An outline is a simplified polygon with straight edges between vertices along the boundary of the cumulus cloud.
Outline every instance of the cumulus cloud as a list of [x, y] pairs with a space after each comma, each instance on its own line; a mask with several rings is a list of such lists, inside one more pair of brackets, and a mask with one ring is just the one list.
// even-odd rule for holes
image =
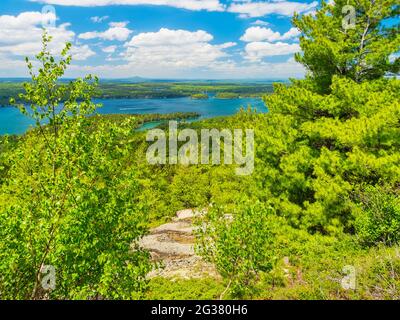
[[54, 13], [50, 12], [45, 13], [37, 12], [24, 12], [16, 16], [8, 15], [4, 15], [0, 16], [0, 22], [2, 26], [6, 26], [10, 29], [19, 29], [25, 27], [25, 28], [30, 27], [33, 25], [37, 25], [43, 22], [43, 23], [49, 20], [56, 20]]
[[195, 75], [189, 72], [185, 69], [174, 69], [154, 67], [150, 65], [124, 64], [115, 65], [85, 66], [72, 66], [69, 76], [76, 76], [88, 73], [97, 74], [107, 78], [121, 78], [128, 77], [135, 75], [152, 78], [173, 78], [222, 79], [229, 79], [258, 78], [263, 79], [274, 78], [303, 77], [305, 74], [305, 68], [300, 64], [295, 62], [293, 58], [290, 58], [285, 61], [276, 63], [262, 62], [256, 62], [248, 61], [248, 63], [238, 63], [231, 60], [219, 61], [212, 64], [205, 68], [198, 68]]
[[153, 68], [176, 68], [174, 69], [205, 67], [216, 63], [219, 59], [228, 56], [224, 50], [237, 44], [232, 42], [214, 45], [209, 42], [213, 40], [212, 35], [202, 30], [193, 32], [185, 30], [171, 30], [166, 28], [162, 28], [157, 32], [142, 33], [133, 37], [130, 41], [125, 44], [126, 50], [124, 54], [125, 59], [135, 66], [150, 66]]
[[292, 54], [300, 51], [300, 47], [298, 43], [290, 44], [282, 42], [271, 43], [267, 42], [251, 42], [245, 46], [245, 58], [252, 61], [260, 61], [262, 58], [267, 57], [285, 55]]
[[280, 40], [287, 40], [295, 38], [301, 34], [297, 28], [292, 28], [287, 32], [282, 35], [278, 32], [274, 32], [273, 29], [256, 26], [258, 27], [251, 27], [246, 30], [244, 35], [239, 39], [246, 42], [257, 42], [266, 40], [267, 41], [272, 42]]
[[102, 48], [102, 51], [106, 53], [114, 53], [116, 51], [117, 47], [118, 46], [113, 45], [111, 46], [109, 46]]
[[270, 2], [260, 2], [258, 1], [254, 2], [245, 0], [232, 3], [228, 9], [229, 12], [237, 13], [244, 17], [260, 17], [271, 14], [276, 14], [286, 16], [292, 16], [295, 12], [300, 13], [305, 13], [310, 11], [314, 9], [318, 6], [318, 1], [314, 1], [310, 3], [296, 2], [291, 2], [283, 0], [274, 1]]
[[297, 28], [293, 27], [292, 27], [289, 31], [282, 35], [281, 40], [286, 40], [296, 38], [301, 35], [301, 33]]
[[82, 61], [87, 59], [90, 57], [95, 55], [95, 53], [93, 50], [92, 51], [88, 45], [85, 45], [81, 46], [73, 46], [71, 50], [71, 54], [72, 54], [74, 60]]
[[[52, 13], [30, 12], [23, 12], [16, 16], [8, 15], [0, 15], [0, 53], [4, 56], [30, 56], [34, 53], [39, 53], [42, 47], [41, 40], [43, 31], [42, 24], [50, 20], [56, 20]], [[73, 42], [75, 37], [75, 33], [69, 29], [70, 25], [68, 22], [55, 27], [47, 28], [47, 32], [54, 38], [49, 48], [53, 54], [59, 54], [67, 42]], [[75, 46], [73, 53], [73, 58], [77, 60], [83, 60], [95, 54], [88, 46]]]
[[83, 33], [78, 36], [80, 40], [81, 39], [87, 40], [94, 39], [98, 38], [104, 40], [109, 40], [126, 41], [130, 35], [133, 31], [127, 28], [127, 22], [112, 22], [108, 24], [110, 28], [105, 31], [101, 32], [95, 31]]
[[294, 12], [303, 13], [313, 10], [317, 7], [319, 1], [314, 1], [310, 3], [298, 2], [299, 1], [277, 0], [266, 1], [256, 0], [240, 0], [226, 1], [225, 5], [222, 0], [78, 0], [30, 0], [37, 2], [54, 5], [71, 6], [92, 7], [99, 6], [122, 5], [145, 5], [166, 6], [195, 11], [205, 10], [208, 11], [227, 11], [239, 14], [241, 18], [256, 17], [261, 17], [270, 14], [275, 14], [287, 16], [291, 16]]
[[251, 61], [242, 64], [232, 63], [229, 65], [225, 65], [220, 69], [216, 69], [217, 73], [217, 77], [222, 79], [247, 78], [258, 78], [267, 79], [276, 78], [303, 77], [306, 71], [303, 66], [295, 61], [293, 56], [285, 61], [272, 63], [270, 62], [258, 62], [254, 63]]
[[[50, 20], [55, 20], [55, 16], [51, 13], [43, 14], [39, 12], [23, 12], [17, 16], [5, 15], [0, 15], [0, 42], [1, 46], [5, 46], [11, 44], [18, 44], [28, 42], [32, 42], [32, 34], [36, 35], [37, 31], [41, 32], [40, 28], [43, 22]], [[61, 25], [52, 32], [58, 32], [59, 30], [66, 31], [65, 38], [70, 39], [72, 34], [72, 33], [64, 29], [69, 25]]]
[[292, 54], [300, 51], [300, 46], [296, 43], [287, 43], [282, 41], [296, 39], [300, 34], [297, 28], [292, 28], [284, 34], [271, 30], [273, 29], [256, 26], [248, 28], [245, 33], [240, 39], [245, 42], [250, 42], [245, 47], [245, 53], [244, 55], [245, 59], [253, 61], [262, 61], [263, 58], [268, 57]]
[[[0, 52], [0, 77], [10, 77], [10, 75], [17, 76], [26, 75], [26, 62], [21, 59], [10, 58], [9, 56]], [[21, 70], [25, 70], [25, 73], [21, 72]]]
[[218, 0], [78, 0], [34, 0], [32, 1], [43, 3], [55, 5], [72, 6], [80, 6], [91, 7], [98, 6], [121, 5], [146, 5], [167, 6], [196, 11], [202, 10], [213, 11], [224, 11], [224, 5]]
[[127, 43], [127, 46], [149, 46], [172, 45], [186, 45], [201, 42], [208, 42], [213, 40], [213, 36], [205, 31], [201, 30], [194, 32], [183, 30], [172, 30], [165, 28], [161, 28], [158, 32], [154, 32], [142, 33], [138, 35], [133, 37], [129, 43]]
[[257, 20], [251, 23], [253, 25], [264, 26], [268, 26], [269, 24], [270, 23], [262, 20]]

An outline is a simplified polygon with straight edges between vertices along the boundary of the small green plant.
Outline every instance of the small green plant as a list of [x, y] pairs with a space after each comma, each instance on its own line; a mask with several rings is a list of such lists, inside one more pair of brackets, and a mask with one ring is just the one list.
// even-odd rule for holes
[[154, 300], [211, 300], [218, 299], [221, 293], [224, 289], [223, 281], [212, 278], [190, 279], [169, 279], [158, 277], [156, 278], [152, 278], [149, 283], [149, 289], [145, 295], [145, 299]]
[[200, 220], [200, 227], [198, 233], [199, 241], [198, 252], [204, 256], [207, 260], [215, 264], [217, 269], [224, 278], [228, 280], [228, 284], [225, 291], [221, 295], [222, 299], [226, 293], [230, 293], [234, 296], [239, 297], [249, 293], [253, 288], [254, 284], [258, 281], [260, 273], [271, 270], [274, 262], [273, 237], [273, 231], [277, 226], [279, 219], [273, 215], [273, 210], [261, 204], [254, 204], [252, 205], [243, 205], [238, 213], [231, 215], [224, 215], [222, 210], [215, 209], [211, 209], [204, 220]]
[[361, 198], [363, 206], [363, 211], [358, 214], [355, 224], [356, 228], [356, 232], [362, 243], [369, 245], [375, 245], [381, 242], [390, 245], [397, 244], [400, 240], [400, 198], [396, 195], [386, 191], [378, 187], [368, 187], [362, 194]]

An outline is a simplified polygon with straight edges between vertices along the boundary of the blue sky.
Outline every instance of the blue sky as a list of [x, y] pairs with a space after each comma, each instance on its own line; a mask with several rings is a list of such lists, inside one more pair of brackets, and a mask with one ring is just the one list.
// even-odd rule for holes
[[150, 78], [219, 79], [248, 78], [272, 79], [304, 76], [304, 69], [294, 61], [293, 54], [299, 50], [297, 30], [291, 25], [290, 19], [294, 11], [310, 15], [318, 5], [318, 1], [308, 0], [230, 0], [32, 0], [2, 0], [0, 4], [0, 77], [19, 77], [27, 75], [23, 60], [26, 55], [31, 56], [40, 50], [41, 27], [44, 23], [54, 38], [52, 50], [56, 55], [66, 41], [72, 42], [74, 61], [67, 76], [81, 76], [90, 72], [104, 78], [120, 78], [138, 76]]

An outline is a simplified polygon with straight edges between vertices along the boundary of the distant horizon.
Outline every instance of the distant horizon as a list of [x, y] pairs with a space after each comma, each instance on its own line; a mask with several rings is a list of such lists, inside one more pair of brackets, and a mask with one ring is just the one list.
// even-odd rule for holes
[[[300, 77], [278, 78], [233, 78], [231, 79], [227, 78], [223, 79], [215, 78], [159, 78], [137, 77], [119, 78], [105, 78], [99, 77], [99, 81], [129, 81], [138, 80], [135, 82], [146, 81], [146, 82], [153, 81], [166, 81], [170, 82], [172, 81], [185, 82], [189, 81], [208, 82], [223, 82], [227, 81], [240, 82], [261, 82], [282, 81], [288, 81], [292, 78], [297, 79], [303, 79]], [[3, 81], [22, 80], [32, 80], [28, 77], [0, 77], [0, 81], [5, 82]], [[77, 77], [64, 77], [60, 80], [72, 80]]]

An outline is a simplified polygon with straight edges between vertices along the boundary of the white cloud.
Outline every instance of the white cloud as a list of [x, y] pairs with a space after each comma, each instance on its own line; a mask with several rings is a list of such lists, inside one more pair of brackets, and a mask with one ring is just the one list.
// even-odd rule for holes
[[95, 52], [91, 50], [89, 46], [88, 45], [84, 45], [82, 46], [73, 46], [71, 49], [71, 53], [74, 60], [82, 61], [87, 59], [90, 57], [95, 55]]
[[275, 32], [269, 28], [264, 28], [260, 27], [256, 26], [258, 27], [251, 27], [246, 30], [244, 35], [239, 39], [246, 42], [262, 41], [265, 40], [271, 41], [275, 41], [280, 39], [281, 35], [279, 32]]
[[253, 22], [250, 24], [255, 25], [262, 26], [266, 26], [270, 25], [270, 23], [262, 20], [257, 20]]
[[142, 33], [133, 37], [129, 42], [125, 44], [126, 50], [123, 57], [133, 66], [142, 68], [171, 69], [190, 69], [209, 66], [215, 63], [220, 59], [228, 55], [224, 50], [237, 44], [230, 42], [218, 45], [214, 45], [209, 43], [213, 39], [212, 35], [202, 30], [193, 32], [185, 30], [172, 30], [163, 28], [156, 32]]
[[40, 12], [23, 12], [17, 16], [5, 15], [0, 16], [0, 25], [5, 26], [10, 29], [18, 29], [25, 28], [40, 24], [43, 22], [50, 20], [55, 20], [56, 18], [53, 13], [50, 12], [43, 14]]
[[222, 49], [225, 49], [233, 47], [237, 45], [237, 43], [235, 42], [226, 42], [228, 43], [224, 43], [220, 45], [215, 46], [218, 47]]
[[[6, 15], [0, 16], [0, 54], [7, 57], [18, 56], [29, 56], [39, 52], [42, 48], [41, 39], [43, 32], [42, 27], [42, 23], [51, 20], [56, 20], [52, 13], [30, 12], [23, 12], [16, 16]], [[66, 42], [74, 42], [75, 37], [75, 33], [69, 29], [70, 25], [68, 22], [55, 27], [47, 28], [47, 30], [53, 39], [49, 47], [50, 51], [54, 54], [59, 54], [64, 47]], [[73, 57], [77, 60], [83, 60], [95, 54], [88, 46], [75, 46], [73, 53]]]
[[[4, 15], [0, 16], [0, 45], [3, 46], [11, 44], [19, 44], [23, 42], [32, 42], [32, 34], [35, 36], [39, 30], [41, 32], [40, 28], [43, 22], [47, 19], [56, 19], [52, 13], [43, 14], [39, 12], [24, 12], [16, 16]], [[64, 26], [66, 25], [62, 25], [54, 31], [58, 31], [58, 29], [65, 29]], [[70, 39], [70, 33], [65, 37]]]
[[271, 43], [267, 42], [252, 42], [247, 44], [245, 48], [245, 58], [252, 61], [259, 61], [265, 57], [285, 55], [292, 54], [300, 51], [300, 47], [298, 43], [290, 44], [282, 42]]
[[4, 77], [17, 76], [26, 76], [27, 72], [26, 71], [26, 62], [21, 59], [10, 58], [8, 55], [2, 54], [0, 51], [0, 77]]
[[108, 17], [110, 16], [93, 16], [95, 17], [91, 17], [90, 20], [95, 23], [100, 23], [110, 18]]
[[258, 78], [263, 79], [274, 78], [303, 77], [305, 74], [305, 68], [291, 58], [285, 61], [276, 63], [258, 62], [237, 63], [231, 60], [222, 61], [218, 61], [207, 67], [197, 69], [195, 74], [184, 69], [174, 69], [132, 64], [107, 65], [93, 66], [73, 66], [70, 70], [69, 76], [81, 76], [88, 73], [96, 74], [106, 78], [119, 78], [130, 77], [134, 75], [151, 78], [177, 78], [216, 79], [229, 79]]
[[125, 28], [128, 24], [130, 22], [126, 21], [121, 21], [123, 22], [110, 22], [109, 25], [110, 27], [117, 28]]
[[102, 47], [102, 51], [106, 53], [114, 53], [116, 51], [117, 47], [118, 46], [112, 45], [114, 46], [110, 46], [103, 48]]
[[[208, 11], [226, 11], [239, 14], [240, 18], [259, 17], [271, 14], [275, 14], [287, 16], [292, 16], [294, 12], [301, 13], [310, 12], [318, 6], [318, 1], [314, 1], [310, 3], [306, 3], [302, 2], [285, 0], [270, 0], [266, 1], [256, 0], [238, 0], [226, 1], [225, 5], [222, 0], [78, 0], [30, 0], [30, 1], [48, 4], [66, 6], [94, 7], [99, 6], [124, 5], [143, 5], [166, 6], [195, 11], [205, 10]], [[101, 22], [101, 17], [93, 17], [92, 22]], [[262, 22], [255, 25], [266, 25], [264, 21], [258, 20]]]
[[79, 39], [83, 39], [86, 40], [99, 38], [105, 40], [114, 40], [123, 41], [127, 40], [130, 35], [133, 31], [127, 28], [126, 29], [127, 23], [128, 22], [113, 22], [109, 23], [110, 28], [107, 30], [103, 32], [94, 31], [90, 32], [83, 33], [79, 35]]
[[73, 6], [78, 6], [91, 7], [98, 6], [121, 5], [146, 5], [169, 6], [184, 9], [192, 10], [197, 11], [201, 10], [214, 11], [224, 11], [224, 6], [217, 0], [78, 0], [34, 0], [32, 1], [43, 3], [56, 5]]
[[301, 34], [301, 33], [297, 28], [293, 27], [289, 30], [289, 31], [282, 35], [281, 40], [286, 40], [296, 38], [300, 36]]
[[216, 76], [221, 79], [248, 78], [258, 78], [267, 79], [276, 78], [303, 77], [306, 71], [302, 65], [296, 62], [292, 57], [287, 60], [282, 62], [273, 63], [267, 62], [258, 62], [254, 63], [250, 61], [249, 63], [238, 64], [232, 63], [229, 67], [228, 65], [220, 66], [223, 68], [217, 70]]
[[241, 15], [241, 17], [260, 17], [271, 14], [276, 14], [286, 16], [292, 16], [295, 12], [300, 13], [304, 13], [312, 10], [318, 6], [318, 1], [313, 1], [312, 3], [292, 2], [281, 0], [269, 2], [253, 2], [245, 0], [232, 3], [228, 9], [229, 12], [237, 13]]
[[[0, 22], [0, 51], [14, 55], [18, 55], [25, 56], [40, 52], [42, 45], [41, 43], [42, 29], [33, 25], [29, 28], [16, 28], [11, 30], [4, 26], [3, 27]], [[51, 52], [55, 53], [59, 53], [65, 45], [65, 43], [73, 41], [74, 36], [74, 32], [67, 29], [70, 24], [63, 24], [55, 28], [48, 29], [49, 34], [54, 38], [50, 45]]]
[[149, 46], [178, 45], [184, 45], [196, 43], [201, 42], [208, 42], [213, 40], [213, 36], [205, 31], [201, 30], [194, 32], [183, 30], [172, 30], [165, 28], [161, 28], [158, 32], [154, 32], [142, 33], [138, 35], [133, 37], [127, 46]]
[[267, 41], [272, 42], [280, 40], [287, 40], [298, 37], [300, 33], [297, 28], [292, 28], [287, 32], [282, 35], [278, 32], [273, 31], [272, 29], [257, 26], [255, 27], [251, 27], [247, 29], [245, 34], [239, 39], [246, 42], [257, 42], [266, 40]]

